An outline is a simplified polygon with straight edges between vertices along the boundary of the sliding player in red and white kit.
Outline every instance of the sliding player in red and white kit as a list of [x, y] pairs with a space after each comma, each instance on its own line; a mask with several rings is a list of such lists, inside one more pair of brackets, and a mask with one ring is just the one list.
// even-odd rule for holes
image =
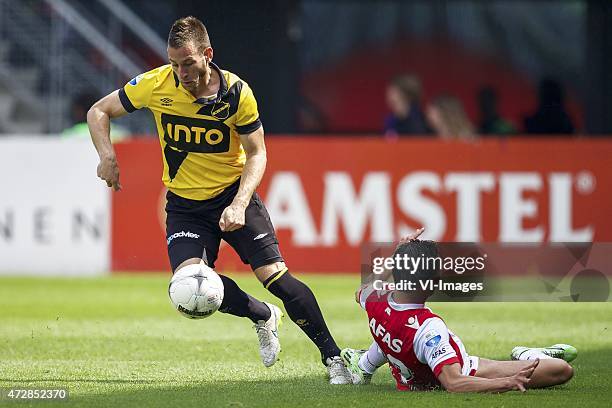
[[[504, 392], [512, 390], [524, 391], [528, 388], [540, 388], [566, 383], [573, 375], [573, 368], [567, 363], [576, 357], [576, 349], [572, 346], [560, 344], [546, 348], [535, 348], [517, 347], [512, 352], [512, 358], [518, 361], [497, 361], [468, 355], [465, 347], [459, 338], [451, 332], [441, 318], [423, 304], [432, 293], [421, 290], [403, 291], [376, 291], [370, 286], [363, 286], [356, 295], [358, 301], [368, 314], [369, 326], [374, 341], [368, 350], [343, 349], [341, 355], [352, 373], [354, 384], [367, 384], [378, 367], [388, 363], [399, 390], [429, 390], [441, 387], [451, 392]], [[437, 245], [431, 241], [420, 241], [415, 239], [422, 233], [422, 229], [401, 241], [394, 254], [404, 257], [438, 257]], [[396, 267], [392, 270], [394, 282], [436, 279], [440, 276], [438, 270], [425, 270], [421, 268], [413, 273]]]

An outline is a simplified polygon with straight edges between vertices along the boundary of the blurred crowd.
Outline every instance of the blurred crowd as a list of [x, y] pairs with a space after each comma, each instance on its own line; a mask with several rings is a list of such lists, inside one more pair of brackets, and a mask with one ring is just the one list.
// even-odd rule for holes
[[[390, 139], [411, 136], [428, 136], [446, 139], [461, 139], [466, 140], [490, 136], [505, 136], [517, 134], [552, 135], [569, 135], [575, 133], [575, 127], [565, 106], [565, 92], [560, 83], [554, 79], [546, 78], [540, 81], [538, 91], [538, 105], [535, 111], [524, 118], [520, 126], [505, 118], [499, 112], [499, 95], [493, 86], [483, 86], [475, 96], [478, 108], [478, 123], [472, 123], [465, 111], [461, 99], [449, 94], [441, 94], [434, 97], [425, 107], [422, 103], [422, 84], [416, 75], [403, 75], [394, 78], [388, 83], [385, 94], [387, 107], [389, 111], [382, 128], [385, 138]], [[65, 137], [89, 137], [86, 121], [86, 111], [98, 99], [97, 95], [86, 92], [75, 95], [72, 101], [70, 111], [70, 126], [61, 133]], [[113, 122], [111, 129], [111, 138], [116, 141], [129, 137], [130, 130]], [[314, 128], [319, 127], [322, 122], [322, 117], [316, 117]]]
[[[71, 103], [69, 112], [70, 126], [64, 129], [60, 134], [62, 138], [89, 138], [90, 136], [87, 120], [87, 112], [92, 105], [99, 99], [99, 96], [90, 92], [83, 92], [76, 94]], [[114, 142], [129, 138], [131, 132], [126, 128], [116, 123], [116, 121], [111, 121], [110, 128], [110, 138]]]
[[413, 75], [402, 75], [391, 80], [386, 89], [386, 103], [390, 112], [384, 123], [384, 135], [389, 139], [413, 135], [431, 135], [446, 139], [462, 139], [467, 140], [486, 136], [519, 134], [552, 135], [574, 134], [575, 128], [565, 106], [565, 91], [559, 82], [550, 78], [542, 79], [539, 84], [538, 95], [538, 106], [533, 113], [525, 117], [520, 127], [503, 117], [498, 110], [498, 94], [493, 86], [483, 86], [475, 96], [479, 110], [478, 123], [472, 123], [465, 112], [462, 101], [453, 95], [443, 94], [436, 96], [424, 108], [422, 104], [422, 91], [420, 79]]

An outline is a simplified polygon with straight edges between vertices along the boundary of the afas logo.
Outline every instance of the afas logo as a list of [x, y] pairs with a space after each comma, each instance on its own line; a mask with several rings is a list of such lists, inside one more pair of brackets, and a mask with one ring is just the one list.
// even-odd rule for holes
[[439, 357], [446, 353], [446, 351], [445, 347], [441, 347], [441, 348], [437, 350], [433, 353], [431, 358], [432, 360], [437, 358], [438, 357]]

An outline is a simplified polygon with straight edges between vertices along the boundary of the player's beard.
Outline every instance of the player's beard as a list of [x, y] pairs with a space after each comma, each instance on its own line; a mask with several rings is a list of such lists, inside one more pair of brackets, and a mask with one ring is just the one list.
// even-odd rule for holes
[[183, 84], [184, 87], [191, 93], [195, 95], [198, 92], [200, 84], [205, 84], [207, 87], [212, 76], [212, 72], [211, 68], [207, 66], [203, 70], [198, 72], [198, 76], [188, 85]]
[[191, 81], [191, 83], [189, 83], [187, 88], [192, 92], [196, 92], [198, 89], [201, 82], [201, 77], [199, 73], [198, 76]]

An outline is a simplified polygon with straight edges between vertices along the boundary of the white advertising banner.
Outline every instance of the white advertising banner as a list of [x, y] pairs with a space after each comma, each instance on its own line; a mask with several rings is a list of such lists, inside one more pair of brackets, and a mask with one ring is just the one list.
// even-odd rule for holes
[[0, 275], [60, 275], [77, 276], [103, 274], [109, 270], [110, 260], [110, 194], [105, 184], [96, 177], [97, 155], [90, 141], [78, 139], [70, 140], [47, 136], [43, 137], [0, 137], [0, 173], [3, 177], [0, 192]]

